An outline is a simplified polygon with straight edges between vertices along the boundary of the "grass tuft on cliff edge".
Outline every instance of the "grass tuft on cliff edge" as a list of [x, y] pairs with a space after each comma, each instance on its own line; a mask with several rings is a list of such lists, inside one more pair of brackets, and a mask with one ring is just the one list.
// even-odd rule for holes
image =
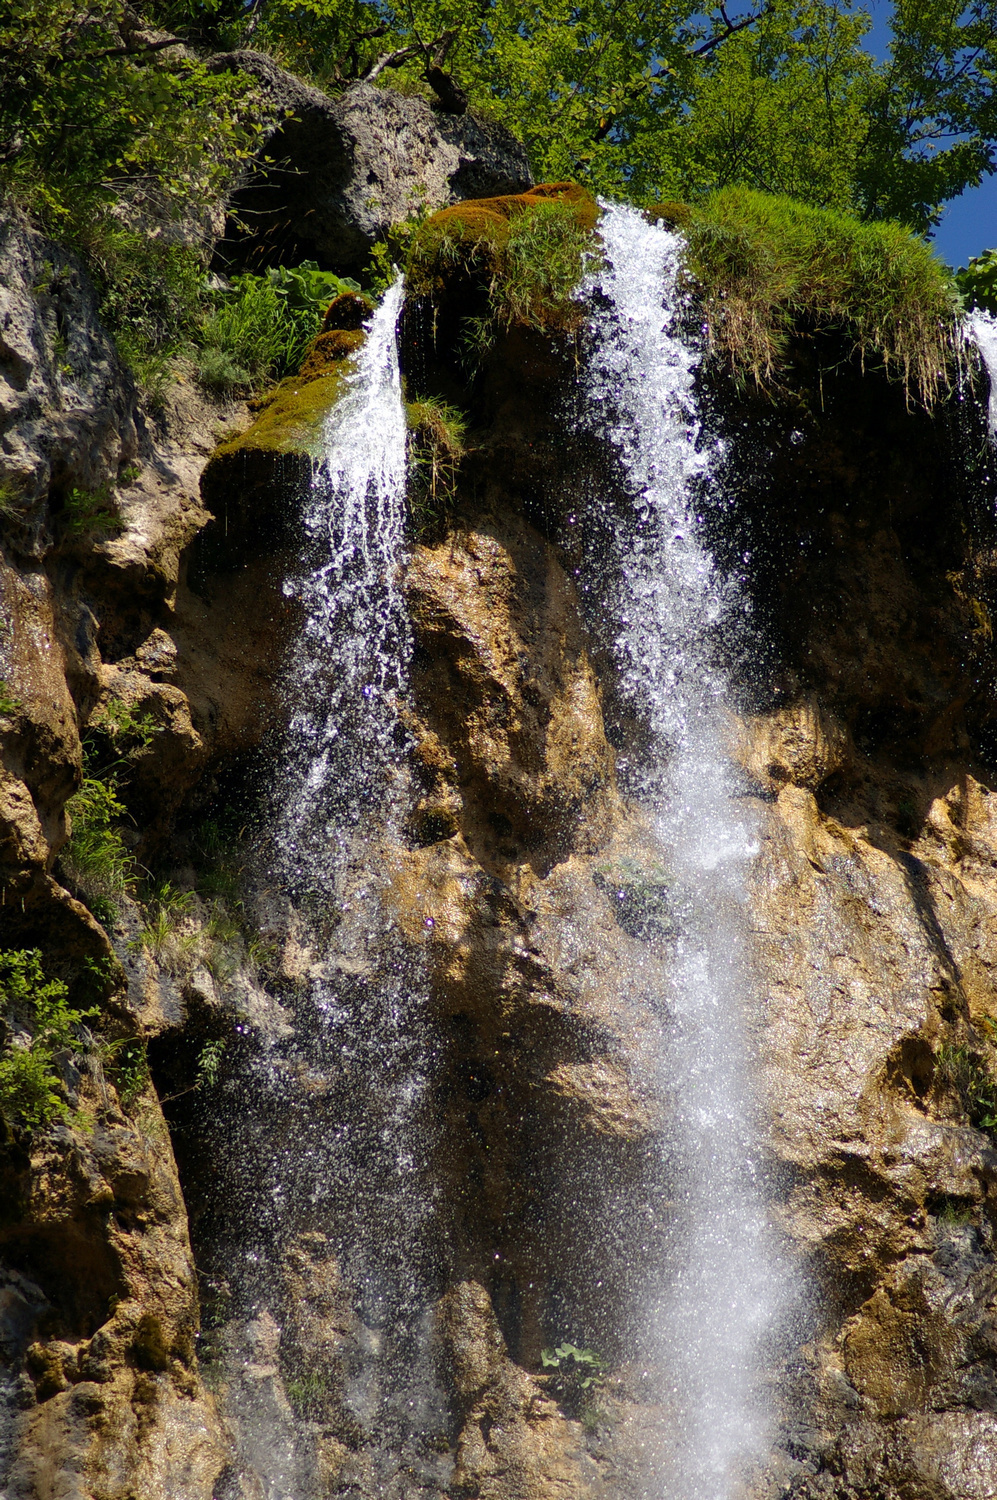
[[687, 240], [687, 268], [702, 305], [712, 349], [728, 361], [736, 376], [763, 385], [776, 381], [786, 366], [790, 336], [800, 329], [836, 329], [849, 338], [862, 362], [878, 362], [929, 408], [949, 389], [953, 358], [953, 332], [960, 305], [952, 275], [923, 239], [893, 221], [864, 222], [836, 210], [812, 208], [787, 197], [731, 186], [694, 207], [666, 203], [647, 211], [679, 230]]
[[598, 253], [595, 231], [600, 210], [590, 194], [574, 183], [543, 184], [524, 193], [462, 202], [430, 217], [413, 234], [406, 263], [406, 285], [411, 294], [437, 304], [454, 281], [464, 278], [487, 287], [488, 310], [470, 331], [472, 339], [486, 345], [495, 330], [516, 325], [570, 332], [581, 325], [584, 314], [574, 295], [584, 273], [588, 259]]

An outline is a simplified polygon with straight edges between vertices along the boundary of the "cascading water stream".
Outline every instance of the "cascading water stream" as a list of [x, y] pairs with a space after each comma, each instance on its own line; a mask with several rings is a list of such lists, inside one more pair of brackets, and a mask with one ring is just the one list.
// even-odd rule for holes
[[339, 846], [354, 833], [361, 813], [373, 813], [385, 797], [396, 752], [397, 696], [403, 687], [410, 648], [409, 626], [397, 582], [405, 519], [406, 437], [396, 338], [404, 288], [399, 276], [376, 312], [346, 392], [328, 416], [322, 442], [323, 454], [302, 516], [306, 543], [303, 571], [285, 587], [303, 605], [304, 619], [291, 667], [290, 686], [294, 708], [288, 732], [285, 762], [292, 775], [280, 814], [280, 842], [288, 875], [313, 887], [324, 884], [328, 870], [328, 838]]
[[997, 319], [988, 313], [977, 310], [967, 316], [963, 325], [968, 342], [977, 349], [985, 367], [989, 381], [988, 426], [991, 442], [997, 441]]
[[733, 581], [723, 579], [702, 536], [700, 504], [716, 505], [718, 450], [704, 438], [693, 392], [698, 353], [677, 329], [683, 309], [676, 285], [683, 242], [628, 207], [607, 207], [600, 228], [607, 266], [590, 280], [595, 314], [587, 399], [592, 419], [620, 456], [631, 503], [629, 519], [615, 523], [607, 624], [623, 699], [650, 728], [650, 748], [642, 764], [623, 765], [633, 795], [648, 808], [671, 881], [677, 929], [655, 1081], [671, 1115], [668, 1143], [673, 1235], [650, 1323], [649, 1355], [666, 1370], [669, 1416], [665, 1469], [668, 1500], [728, 1500], [746, 1466], [765, 1455], [770, 1418], [758, 1390], [762, 1347], [788, 1302], [789, 1280], [770, 1229], [759, 1174], [761, 1144], [747, 1027], [752, 984], [744, 936], [746, 879], [756, 848], [756, 832], [740, 808], [724, 730], [730, 688], [722, 657], [725, 631], [744, 604]]
[[[291, 1024], [278, 1026], [249, 1061], [227, 1113], [239, 1204], [214, 1253], [242, 1314], [231, 1340], [228, 1412], [244, 1463], [268, 1500], [293, 1500], [316, 1491], [315, 1431], [308, 1424], [335, 1409], [372, 1453], [379, 1493], [394, 1494], [399, 1474], [417, 1473], [425, 1462], [410, 1444], [443, 1421], [429, 1346], [431, 1255], [426, 1242], [434, 1207], [423, 1106], [431, 1059], [423, 1008], [425, 988], [417, 961], [401, 949], [381, 901], [384, 859], [400, 806], [405, 742], [398, 723], [411, 639], [398, 580], [404, 548], [406, 433], [395, 336], [403, 292], [399, 277], [369, 323], [366, 343], [323, 433], [323, 450], [303, 512], [304, 543], [300, 566], [285, 591], [301, 603], [302, 621], [286, 681], [291, 713], [274, 790], [270, 901], [279, 903], [275, 929], [292, 933], [302, 971], [285, 1008]], [[328, 1265], [333, 1265], [343, 1300], [336, 1353], [295, 1323], [295, 1307], [308, 1306], [307, 1277], [316, 1278], [317, 1296], [328, 1299]], [[244, 1373], [278, 1359], [286, 1398], [268, 1402]], [[291, 1422], [287, 1400], [299, 1401]]]

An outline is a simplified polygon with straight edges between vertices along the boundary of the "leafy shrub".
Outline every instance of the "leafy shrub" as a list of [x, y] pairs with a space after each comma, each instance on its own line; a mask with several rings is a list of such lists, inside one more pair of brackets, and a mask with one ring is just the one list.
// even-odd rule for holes
[[98, 1007], [83, 1009], [69, 1004], [68, 987], [62, 980], [45, 980], [40, 950], [11, 950], [0, 952], [0, 1001], [6, 1021], [19, 1023], [32, 1033], [28, 1046], [15, 1047], [9, 1037], [0, 1054], [0, 1112], [9, 1123], [32, 1131], [67, 1113], [60, 1077], [54, 1068], [54, 1053], [78, 1045], [75, 1028], [98, 1013]]
[[110, 485], [104, 485], [96, 489], [73, 487], [66, 494], [62, 516], [64, 526], [70, 533], [93, 534], [104, 532], [116, 533], [124, 530], [125, 522], [115, 508], [114, 496]]
[[711, 343], [737, 373], [763, 384], [779, 374], [785, 365], [790, 335], [795, 327], [838, 329], [850, 338], [862, 361], [878, 360], [929, 408], [948, 385], [959, 300], [952, 277], [924, 240], [896, 222], [862, 222], [842, 212], [808, 207], [794, 200], [742, 188], [726, 188], [685, 213], [682, 228], [688, 244], [688, 271], [702, 298]]
[[141, 1037], [126, 1037], [105, 1044], [101, 1050], [102, 1061], [115, 1087], [122, 1105], [129, 1109], [151, 1081], [145, 1042]]
[[997, 316], [997, 250], [990, 249], [971, 259], [966, 266], [955, 273], [955, 280], [959, 291], [971, 307], [978, 307]]
[[571, 1382], [578, 1390], [587, 1390], [602, 1383], [605, 1370], [605, 1362], [595, 1351], [578, 1347], [565, 1342], [552, 1349], [543, 1349], [541, 1356], [543, 1369], [556, 1370], [561, 1380]]
[[295, 268], [276, 267], [263, 274], [245, 273], [232, 278], [231, 290], [223, 296], [215, 310], [204, 320], [200, 333], [202, 348], [198, 377], [208, 388], [223, 391], [269, 383], [299, 369], [309, 343], [320, 330], [325, 306], [344, 291], [359, 291], [357, 282], [321, 270], [314, 261], [305, 261]]

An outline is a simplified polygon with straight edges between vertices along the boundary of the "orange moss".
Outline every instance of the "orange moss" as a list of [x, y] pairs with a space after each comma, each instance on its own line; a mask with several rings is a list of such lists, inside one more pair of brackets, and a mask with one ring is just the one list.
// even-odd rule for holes
[[501, 238], [503, 229], [516, 215], [530, 209], [540, 202], [553, 200], [573, 205], [580, 227], [593, 232], [598, 219], [600, 209], [591, 194], [574, 182], [539, 184], [525, 193], [464, 201], [441, 211], [429, 219], [425, 227], [439, 229], [460, 227], [462, 233], [487, 235], [495, 228]]
[[592, 195], [575, 183], [542, 184], [524, 193], [461, 202], [429, 218], [414, 234], [405, 268], [408, 290], [439, 305], [454, 292], [471, 313], [475, 298], [486, 292], [493, 326], [524, 325], [568, 332], [579, 320], [573, 296], [594, 243], [599, 208]]

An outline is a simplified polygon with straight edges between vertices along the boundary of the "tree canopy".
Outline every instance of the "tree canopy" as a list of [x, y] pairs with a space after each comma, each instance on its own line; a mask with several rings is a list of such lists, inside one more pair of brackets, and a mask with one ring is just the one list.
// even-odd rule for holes
[[894, 217], [923, 232], [937, 222], [942, 205], [993, 170], [997, 159], [997, 0], [894, 0], [888, 56], [878, 60], [867, 47], [874, 0], [750, 0], [710, 7], [697, 0], [154, 0], [161, 20], [214, 40], [263, 46], [328, 87], [343, 87], [390, 58], [393, 80], [416, 84], [443, 38], [447, 70], [474, 105], [486, 107], [526, 140], [539, 178], [574, 177], [596, 190], [646, 201], [679, 195], [694, 198], [731, 183], [790, 194], [808, 203], [847, 209], [867, 218]]
[[[597, 191], [647, 202], [676, 196], [695, 200], [722, 186], [744, 185], [875, 218], [893, 217], [923, 232], [936, 222], [945, 203], [994, 169], [997, 158], [997, 0], [894, 0], [888, 56], [878, 59], [867, 48], [871, 0], [739, 0], [710, 7], [697, 0], [139, 0], [139, 8], [118, 0], [1, 0], [0, 16], [0, 168], [9, 179], [19, 166], [89, 182], [153, 181], [170, 197], [170, 185], [222, 176], [241, 145], [232, 80], [206, 73], [199, 60], [215, 49], [246, 45], [261, 48], [321, 86], [337, 90], [368, 76], [395, 87], [434, 88], [443, 108], [486, 108], [526, 140], [538, 179], [574, 178]], [[149, 26], [163, 28], [157, 43], [141, 40]]]

